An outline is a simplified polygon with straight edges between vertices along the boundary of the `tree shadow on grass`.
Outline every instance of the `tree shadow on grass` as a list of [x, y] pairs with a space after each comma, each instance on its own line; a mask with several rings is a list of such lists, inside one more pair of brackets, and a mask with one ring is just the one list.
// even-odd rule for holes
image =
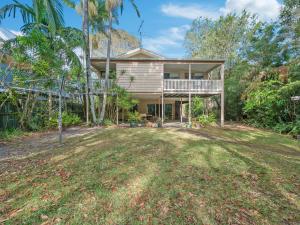
[[[67, 149], [61, 149], [54, 154], [71, 154], [61, 161], [53, 162], [37, 169], [35, 175], [45, 170], [54, 171], [61, 165], [67, 172], [71, 172], [71, 177], [56, 183], [51, 183], [53, 174], [44, 180], [48, 185], [44, 192], [60, 191], [61, 196], [57, 201], [42, 203], [39, 209], [26, 215], [21, 213], [9, 222], [14, 223], [27, 223], [33, 224], [43, 222], [40, 215], [45, 214], [51, 219], [61, 218], [61, 222], [67, 223], [108, 224], [136, 224], [151, 223], [178, 224], [220, 224], [229, 223], [230, 217], [239, 220], [242, 212], [237, 210], [248, 207], [254, 209], [261, 207], [258, 212], [266, 218], [257, 217], [257, 221], [266, 221], [273, 222], [272, 217], [275, 212], [279, 216], [284, 215], [281, 221], [285, 221], [285, 215], [290, 216], [295, 222], [295, 207], [289, 205], [287, 200], [273, 184], [269, 175], [269, 169], [241, 153], [251, 151], [250, 147], [242, 146], [242, 152], [236, 150], [231, 143], [214, 140], [203, 140], [195, 141], [180, 137], [180, 135], [170, 138], [164, 130], [138, 130], [137, 131], [128, 129], [123, 133], [117, 130], [75, 141], [74, 143], [70, 142]], [[233, 162], [229, 164], [221, 164], [220, 156], [228, 154], [244, 165], [248, 173], [246, 178], [242, 177], [240, 172], [235, 169]], [[244, 188], [249, 188], [263, 194], [258, 204], [251, 202]], [[88, 149], [77, 154], [72, 154], [76, 145], [83, 145]], [[189, 160], [201, 156], [206, 165], [197, 165]], [[251, 188], [252, 174], [258, 176]], [[249, 216], [244, 216], [248, 224], [253, 221], [249, 220]], [[270, 209], [275, 205], [280, 205], [279, 209]], [[101, 138], [104, 142], [96, 144]], [[22, 198], [26, 202], [26, 195]], [[20, 188], [16, 193], [22, 192]], [[243, 205], [244, 200], [248, 205]], [[277, 211], [281, 209], [284, 213]]]

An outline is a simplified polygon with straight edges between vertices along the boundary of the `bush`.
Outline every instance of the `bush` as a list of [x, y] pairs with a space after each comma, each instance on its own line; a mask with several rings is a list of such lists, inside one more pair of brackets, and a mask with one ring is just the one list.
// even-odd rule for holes
[[[75, 114], [64, 112], [62, 114], [62, 123], [63, 127], [65, 127], [77, 125], [81, 123], [82, 122], [79, 116]], [[55, 114], [55, 116], [51, 117], [48, 123], [48, 127], [53, 128], [58, 126], [58, 114]]]
[[15, 137], [23, 135], [25, 132], [20, 129], [7, 129], [3, 131], [0, 130], [0, 139], [5, 140], [9, 140]]
[[35, 112], [37, 113], [33, 114], [32, 118], [28, 121], [27, 122], [26, 126], [28, 130], [33, 131], [38, 131], [43, 130], [46, 126], [47, 128], [47, 123], [48, 117], [44, 115], [46, 114], [39, 112]]
[[129, 112], [128, 115], [128, 121], [132, 123], [136, 123], [141, 121], [141, 117], [139, 113], [140, 112], [135, 111], [133, 112]]
[[197, 117], [197, 121], [203, 126], [212, 125], [210, 124], [215, 124], [216, 122], [216, 118], [215, 114], [211, 113], [207, 115], [201, 115]]
[[294, 136], [299, 135], [300, 135], [300, 119], [297, 119], [295, 122], [283, 123], [284, 122], [280, 123], [276, 124], [276, 126], [272, 129], [275, 131], [279, 133], [286, 133]]
[[115, 124], [109, 119], [104, 119], [103, 124], [105, 126], [111, 126]]

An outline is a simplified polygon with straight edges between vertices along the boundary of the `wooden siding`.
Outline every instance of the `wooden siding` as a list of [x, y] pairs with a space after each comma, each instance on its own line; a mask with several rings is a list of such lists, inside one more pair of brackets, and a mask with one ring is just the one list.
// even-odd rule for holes
[[120, 86], [126, 89], [131, 92], [142, 92], [161, 93], [163, 84], [163, 63], [148, 62], [150, 63], [140, 62], [129, 62], [127, 63], [118, 63], [116, 67], [117, 75], [117, 81]]

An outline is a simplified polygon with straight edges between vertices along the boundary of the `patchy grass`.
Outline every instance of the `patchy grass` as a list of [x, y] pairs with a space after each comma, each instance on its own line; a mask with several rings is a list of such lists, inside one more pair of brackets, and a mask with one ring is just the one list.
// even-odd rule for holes
[[25, 132], [20, 129], [8, 129], [6, 130], [0, 130], [0, 141], [8, 141], [20, 136], [22, 136], [27, 133]]
[[90, 134], [68, 139], [62, 147], [23, 159], [11, 161], [9, 166], [0, 175], [0, 223], [11, 224], [161, 224], [300, 224], [300, 204], [299, 195], [300, 175], [300, 143], [284, 136], [258, 130], [250, 130], [207, 128], [199, 130], [171, 129], [153, 129], [138, 128], [134, 129], [103, 129]]

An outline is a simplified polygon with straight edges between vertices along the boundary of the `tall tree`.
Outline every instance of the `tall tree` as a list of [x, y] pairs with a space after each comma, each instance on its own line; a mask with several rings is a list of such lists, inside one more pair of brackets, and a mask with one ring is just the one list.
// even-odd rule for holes
[[[120, 9], [122, 14], [124, 6], [124, 1], [122, 0], [105, 0], [105, 6], [108, 13], [108, 26], [107, 35], [108, 39], [107, 46], [106, 67], [105, 74], [105, 84], [103, 96], [103, 101], [102, 108], [99, 120], [101, 124], [102, 123], [104, 119], [106, 107], [108, 90], [109, 86], [109, 82], [110, 64], [111, 53], [112, 35], [112, 26], [114, 17], [114, 13], [119, 9]], [[138, 17], [140, 17], [140, 14], [137, 5], [136, 5], [134, 0], [129, 1], [134, 8], [136, 12]]]
[[[86, 107], [87, 105], [86, 111], [87, 119], [87, 123], [89, 123], [89, 105], [90, 105], [93, 121], [93, 123], [97, 123], [97, 121], [95, 112], [93, 92], [91, 96], [90, 94], [91, 86], [90, 73], [91, 75], [90, 66], [91, 65], [90, 61], [89, 34], [89, 3], [88, 5], [89, 0], [83, 0], [83, 30], [85, 43], [84, 48], [84, 63], [86, 78]], [[89, 104], [89, 99], [90, 101], [91, 104]]]
[[289, 50], [292, 51], [294, 57], [292, 58], [299, 58], [300, 46], [300, 0], [284, 0], [283, 3], [284, 3], [280, 14], [281, 34], [284, 48]]
[[194, 20], [190, 29], [187, 33], [185, 39], [185, 46], [187, 50], [188, 55], [191, 57], [210, 59], [225, 59], [227, 68], [232, 66], [238, 59], [239, 50], [243, 48], [246, 45], [249, 38], [253, 33], [256, 25], [255, 18], [251, 16], [246, 12], [244, 11], [241, 15], [229, 14], [225, 16], [221, 16], [218, 20], [205, 19], [201, 18]]
[[86, 79], [86, 115], [87, 123], [89, 123], [89, 107], [91, 110], [93, 122], [96, 125], [97, 121], [95, 110], [95, 104], [94, 93], [91, 94], [90, 91], [93, 91], [92, 84], [91, 76], [90, 47], [90, 28], [93, 31], [103, 32], [104, 26], [104, 22], [106, 18], [106, 12], [104, 2], [103, 0], [81, 0], [75, 7], [78, 13], [82, 15], [83, 19], [83, 28], [85, 42], [84, 49], [84, 63]]

